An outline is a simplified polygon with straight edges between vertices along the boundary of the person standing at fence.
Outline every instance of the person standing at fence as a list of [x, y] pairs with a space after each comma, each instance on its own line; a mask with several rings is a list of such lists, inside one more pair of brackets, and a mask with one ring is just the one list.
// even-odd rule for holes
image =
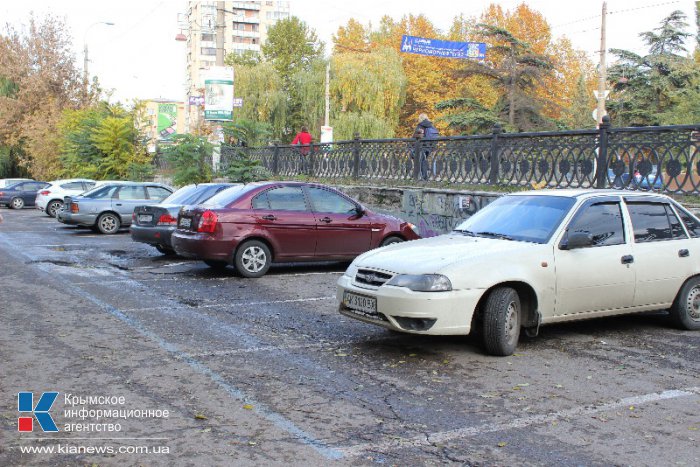
[[[439, 132], [428, 118], [427, 114], [421, 113], [418, 118], [418, 124], [414, 132], [413, 137], [425, 140], [435, 139], [439, 136]], [[432, 145], [429, 143], [423, 143], [419, 158], [420, 170], [420, 178], [427, 181], [428, 177], [429, 158]]]
[[300, 165], [302, 173], [308, 173], [308, 164], [307, 157], [310, 151], [310, 144], [312, 143], [313, 139], [306, 126], [302, 126], [300, 131], [293, 140], [291, 144], [300, 146], [299, 152], [300, 156]]

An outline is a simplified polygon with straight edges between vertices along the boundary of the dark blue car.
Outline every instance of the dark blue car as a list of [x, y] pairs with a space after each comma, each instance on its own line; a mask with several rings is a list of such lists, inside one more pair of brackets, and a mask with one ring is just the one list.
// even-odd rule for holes
[[49, 185], [48, 183], [39, 181], [22, 181], [0, 189], [0, 205], [5, 205], [13, 209], [21, 209], [26, 206], [34, 206], [37, 192]]
[[639, 188], [645, 190], [652, 190], [659, 191], [664, 189], [664, 182], [663, 178], [656, 170], [652, 170], [645, 178], [638, 171], [632, 176], [630, 176], [629, 172], [625, 172], [618, 176], [616, 176], [612, 169], [608, 169], [608, 178], [613, 188], [620, 189], [628, 188], [631, 189]]
[[160, 252], [164, 254], [170, 254], [174, 253], [171, 242], [171, 236], [176, 228], [179, 211], [184, 205], [196, 205], [202, 203], [221, 191], [235, 185], [230, 183], [203, 183], [199, 184], [188, 185], [178, 190], [158, 204], [137, 206], [134, 210], [130, 229], [132, 240], [152, 245]]

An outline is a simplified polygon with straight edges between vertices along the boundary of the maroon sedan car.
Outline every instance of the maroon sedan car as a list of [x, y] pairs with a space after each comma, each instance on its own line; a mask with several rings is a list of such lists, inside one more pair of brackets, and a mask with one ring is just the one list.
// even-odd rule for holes
[[273, 262], [351, 260], [365, 251], [390, 244], [419, 238], [414, 225], [390, 216], [371, 212], [352, 199], [340, 192], [323, 185], [298, 182], [260, 182], [228, 188], [201, 205], [183, 207], [179, 213], [177, 230], [172, 234], [172, 246], [179, 255], [203, 260], [209, 267], [222, 268], [232, 264], [243, 277], [262, 277]]

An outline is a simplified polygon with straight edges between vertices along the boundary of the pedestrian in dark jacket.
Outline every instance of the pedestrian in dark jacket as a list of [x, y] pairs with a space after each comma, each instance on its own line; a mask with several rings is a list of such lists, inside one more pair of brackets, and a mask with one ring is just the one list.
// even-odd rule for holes
[[[428, 118], [427, 114], [421, 113], [418, 118], [418, 122], [419, 122], [414, 131], [413, 137], [425, 140], [438, 138], [439, 134], [438, 130], [434, 127], [432, 123]], [[420, 170], [420, 176], [422, 180], [428, 180], [428, 171], [429, 165], [428, 160], [431, 150], [431, 145], [429, 144], [423, 143], [419, 158]]]
[[427, 114], [421, 113], [418, 118], [418, 124], [415, 129], [413, 137], [419, 137], [427, 139], [432, 139], [438, 136], [439, 134], [437, 130], [432, 123], [428, 118]]

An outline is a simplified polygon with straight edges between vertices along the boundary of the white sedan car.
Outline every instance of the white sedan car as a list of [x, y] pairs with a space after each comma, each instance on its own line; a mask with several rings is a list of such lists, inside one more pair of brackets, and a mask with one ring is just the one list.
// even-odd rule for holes
[[82, 193], [94, 187], [97, 183], [93, 180], [87, 179], [63, 179], [50, 182], [50, 185], [37, 193], [35, 204], [36, 208], [51, 217], [56, 217], [57, 212], [63, 207], [63, 201], [65, 196], [74, 196]]
[[337, 298], [342, 315], [398, 331], [417, 334], [448, 335], [466, 335], [476, 328], [482, 331], [486, 351], [493, 355], [511, 355], [515, 350], [522, 327], [528, 335], [536, 335], [540, 325], [575, 320], [664, 309], [669, 309], [672, 322], [684, 329], [700, 330], [700, 220], [669, 197], [651, 193], [608, 190], [545, 190], [514, 194], [501, 197], [458, 226], [452, 233], [372, 250], [356, 258], [338, 282]]

